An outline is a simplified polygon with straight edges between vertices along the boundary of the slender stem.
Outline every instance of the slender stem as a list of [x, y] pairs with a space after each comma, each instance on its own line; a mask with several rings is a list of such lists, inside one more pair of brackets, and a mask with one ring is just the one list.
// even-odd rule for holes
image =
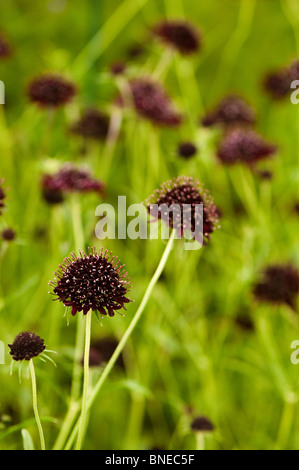
[[42, 450], [46, 450], [45, 445], [45, 443], [43, 431], [40, 419], [37, 404], [37, 392], [36, 379], [34, 366], [33, 361], [33, 359], [30, 359], [29, 363], [30, 375], [31, 373], [32, 388], [33, 408], [37, 425], [40, 438], [41, 448]]
[[[60, 450], [64, 445], [73, 424], [76, 418], [80, 408], [78, 402], [80, 394], [81, 380], [81, 373], [82, 371], [80, 361], [84, 343], [84, 325], [78, 315], [77, 322], [76, 339], [74, 357], [73, 371], [70, 397], [68, 410], [53, 448], [55, 450]], [[72, 220], [74, 240], [75, 249], [78, 250], [83, 248], [85, 243], [85, 237], [82, 223], [81, 208], [79, 196], [77, 194], [73, 194], [71, 200], [71, 204]]]
[[266, 351], [268, 355], [270, 366], [272, 370], [273, 377], [276, 383], [277, 389], [281, 394], [284, 401], [287, 400], [291, 396], [293, 396], [293, 391], [287, 375], [285, 370], [282, 364], [275, 338], [268, 318], [267, 317], [266, 312], [262, 312], [259, 317], [257, 323], [259, 333], [264, 345]]
[[[156, 284], [164, 268], [172, 248], [175, 237], [175, 231], [172, 232], [165, 249], [158, 266], [147, 288], [139, 307], [136, 312], [131, 322], [111, 357], [97, 383], [91, 393], [87, 403], [87, 410], [89, 410], [93, 404], [97, 396], [106, 380], [113, 368], [113, 367], [124, 348], [128, 340], [135, 328], [148, 302], [154, 287]], [[79, 424], [78, 420], [74, 427], [71, 435], [66, 445], [66, 449], [70, 449], [78, 431]]]
[[173, 59], [174, 55], [173, 51], [166, 47], [153, 73], [153, 77], [158, 80], [160, 80], [164, 79], [170, 65]]
[[295, 401], [285, 401], [279, 427], [276, 446], [277, 450], [287, 450], [287, 448], [291, 432], [294, 419], [294, 415]]
[[86, 420], [87, 422], [87, 402], [88, 398], [89, 378], [89, 364], [90, 346], [91, 330], [91, 326], [92, 310], [89, 310], [86, 316], [86, 326], [85, 339], [84, 362], [84, 379], [83, 386], [82, 405], [78, 438], [76, 446], [76, 450], [80, 450], [82, 445], [84, 435]]
[[196, 435], [196, 450], [200, 451], [201, 450], [205, 450], [205, 434], [202, 432], [197, 432]]

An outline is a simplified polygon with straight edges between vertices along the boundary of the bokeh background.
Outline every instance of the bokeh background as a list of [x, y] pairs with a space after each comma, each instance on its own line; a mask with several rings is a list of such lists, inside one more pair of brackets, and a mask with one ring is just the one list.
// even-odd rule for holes
[[[290, 262], [299, 267], [298, 239], [299, 217], [294, 207], [298, 201], [299, 106], [293, 105], [288, 97], [276, 102], [263, 89], [264, 76], [270, 71], [283, 67], [299, 57], [299, 4], [294, 0], [212, 0], [205, 2], [190, 0], [139, 0], [107, 1], [49, 0], [45, 1], [3, 0], [0, 5], [0, 31], [8, 38], [13, 50], [11, 57], [0, 61], [0, 79], [5, 83], [6, 103], [0, 110], [0, 173], [6, 193], [6, 209], [0, 219], [1, 228], [13, 227], [17, 238], [9, 243], [1, 241], [0, 339], [7, 345], [22, 330], [32, 330], [44, 338], [48, 348], [57, 352], [54, 358], [58, 367], [36, 360], [39, 405], [48, 447], [53, 445], [66, 411], [70, 387], [77, 318], [71, 318], [68, 326], [63, 305], [51, 300], [48, 283], [60, 262], [73, 250], [79, 248], [76, 238], [76, 226], [82, 222], [84, 246], [103, 246], [112, 250], [125, 264], [132, 282], [131, 303], [124, 317], [104, 318], [101, 324], [93, 319], [92, 339], [121, 338], [132, 317], [158, 263], [164, 247], [163, 240], [98, 240], [94, 233], [96, 223], [95, 208], [101, 202], [116, 204], [118, 195], [126, 195], [128, 204], [144, 201], [163, 181], [181, 174], [196, 177], [209, 189], [221, 214], [221, 229], [212, 234], [211, 243], [197, 251], [184, 251], [182, 243], [177, 243], [141, 320], [123, 352], [123, 362], [115, 368], [93, 406], [85, 442], [85, 449], [195, 449], [199, 440], [190, 425], [196, 416], [203, 415], [211, 420], [215, 430], [206, 436], [205, 445], [207, 449], [298, 449], [298, 366], [291, 363], [291, 343], [299, 338], [298, 315], [286, 305], [257, 304], [252, 295], [252, 287], [264, 267], [272, 263]], [[164, 54], [166, 47], [150, 36], [149, 28], [165, 18], [188, 19], [201, 31], [202, 49], [190, 57], [175, 54], [160, 78], [179, 110], [187, 117], [177, 129], [162, 129], [134, 115], [125, 116], [112, 156], [107, 154], [106, 142], [93, 142], [82, 154], [82, 141], [67, 131], [81, 111], [92, 106], [110, 113], [121, 79], [110, 73], [111, 64], [121, 61], [126, 64], [125, 78], [153, 73]], [[238, 93], [256, 110], [256, 131], [279, 148], [275, 157], [258, 167], [272, 172], [272, 179], [264, 179], [245, 165], [226, 167], [217, 160], [215, 145], [220, 132], [201, 127], [200, 119], [224, 97], [232, 93]], [[10, 375], [10, 356], [6, 350], [6, 364], [0, 366], [0, 449], [22, 449], [21, 428], [27, 428], [37, 443], [37, 435], [32, 411], [30, 383], [25, 374], [20, 385], [17, 373]], [[64, 161], [87, 166], [93, 175], [106, 183], [105, 197], [87, 193], [69, 197], [59, 206], [48, 206], [41, 193], [41, 178], [45, 172], [57, 170]], [[78, 93], [72, 102], [58, 111], [53, 122], [45, 111], [30, 103], [26, 91], [29, 80], [47, 71], [61, 73], [76, 84]], [[177, 144], [186, 140], [194, 142], [198, 148], [197, 155], [188, 161], [177, 156]], [[92, 369], [93, 381], [101, 374], [102, 364]], [[132, 58], [131, 50], [137, 46], [140, 53]]]

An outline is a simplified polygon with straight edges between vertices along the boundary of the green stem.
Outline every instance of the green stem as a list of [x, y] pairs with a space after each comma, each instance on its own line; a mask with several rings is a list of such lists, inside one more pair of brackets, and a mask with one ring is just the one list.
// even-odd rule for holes
[[84, 357], [84, 379], [83, 386], [82, 405], [80, 421], [78, 436], [78, 438], [76, 446], [76, 450], [80, 450], [82, 445], [84, 435], [86, 420], [87, 422], [87, 408], [89, 377], [89, 364], [90, 346], [91, 330], [91, 326], [92, 310], [89, 310], [86, 316], [85, 344]]
[[264, 312], [260, 314], [257, 322], [258, 330], [269, 359], [269, 364], [272, 370], [273, 377], [276, 383], [277, 389], [279, 390], [284, 401], [289, 399], [290, 396], [293, 396], [293, 391], [283, 366], [281, 363], [281, 359], [279, 355], [279, 351], [272, 331], [271, 325], [267, 316]]
[[200, 432], [196, 433], [196, 451], [205, 450], [205, 434], [203, 432]]
[[153, 77], [157, 80], [161, 80], [165, 79], [165, 77], [170, 66], [173, 60], [174, 54], [172, 50], [166, 47], [153, 73]]
[[37, 425], [40, 438], [41, 448], [43, 450], [45, 450], [45, 443], [43, 431], [39, 415], [37, 404], [37, 392], [36, 379], [34, 366], [33, 361], [31, 358], [29, 362], [29, 367], [31, 376], [32, 386], [32, 394], [33, 408]]
[[233, 75], [239, 54], [242, 48], [249, 36], [252, 28], [256, 5], [256, 0], [241, 0], [240, 3], [239, 13], [235, 30], [230, 35], [226, 47], [224, 48], [215, 82], [211, 88], [211, 98], [219, 93], [219, 87], [220, 85], [222, 90], [227, 90], [229, 87], [231, 79]]
[[[147, 288], [139, 307], [136, 312], [128, 328], [127, 329], [102, 373], [89, 398], [87, 404], [87, 410], [89, 410], [93, 404], [97, 396], [104, 384], [107, 378], [112, 370], [114, 365], [124, 348], [128, 340], [135, 328], [148, 302], [152, 292], [164, 268], [172, 248], [175, 237], [175, 231], [173, 231], [169, 239], [165, 249], [158, 266]], [[67, 443], [66, 449], [70, 449], [78, 431], [79, 424], [78, 420]]]
[[285, 401], [281, 418], [278, 432], [277, 441], [277, 450], [287, 450], [287, 447], [291, 432], [294, 419], [294, 415], [295, 401]]
[[[79, 406], [78, 402], [80, 393], [81, 381], [81, 366], [80, 361], [84, 343], [84, 325], [78, 315], [77, 322], [77, 327], [75, 348], [74, 357], [73, 373], [72, 377], [71, 392], [68, 410], [54, 445], [53, 449], [58, 450], [62, 449], [69, 434], [71, 428], [76, 418], [79, 411]], [[77, 194], [73, 194], [71, 200], [71, 204], [72, 220], [74, 240], [75, 249], [78, 250], [84, 247], [85, 241], [85, 237], [82, 222], [80, 201]]]
[[82, 221], [81, 208], [79, 196], [78, 194], [73, 194], [71, 198], [71, 202], [72, 222], [73, 226], [74, 242], [75, 248], [76, 250], [83, 249], [84, 249], [85, 242], [84, 229], [83, 231]]

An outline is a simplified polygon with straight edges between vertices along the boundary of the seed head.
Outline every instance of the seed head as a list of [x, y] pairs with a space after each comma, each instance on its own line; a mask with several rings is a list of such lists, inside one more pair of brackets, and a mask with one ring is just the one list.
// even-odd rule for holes
[[[90, 353], [90, 366], [100, 366], [104, 363], [108, 362], [116, 348], [118, 344], [117, 340], [111, 337], [105, 337], [95, 341], [91, 344]], [[123, 369], [125, 368], [123, 357], [121, 354], [117, 359], [116, 364]], [[83, 359], [82, 362], [83, 364]]]
[[126, 66], [125, 62], [121, 61], [119, 61], [112, 63], [110, 66], [110, 73], [115, 76], [124, 74], [124, 73], [126, 70]]
[[255, 131], [242, 129], [234, 129], [225, 135], [221, 142], [217, 152], [218, 157], [222, 163], [229, 165], [239, 163], [243, 163], [248, 165], [252, 165], [262, 159], [268, 158], [274, 154], [277, 148], [274, 145], [267, 142], [258, 134]]
[[192, 54], [196, 52], [200, 49], [201, 43], [201, 37], [199, 32], [194, 26], [189, 23], [185, 21], [176, 21], [163, 21], [156, 25], [153, 29], [153, 34], [164, 43], [169, 46], [176, 50], [183, 55], [188, 55]]
[[295, 80], [299, 80], [299, 61], [295, 60], [289, 65], [278, 70], [269, 73], [265, 78], [263, 84], [265, 91], [275, 100], [280, 100], [284, 98], [290, 94], [291, 88], [291, 83]]
[[1, 232], [1, 236], [2, 240], [6, 241], [10, 241], [9, 242], [14, 240], [16, 236], [16, 232], [11, 228], [6, 228]]
[[198, 416], [196, 417], [195, 417], [191, 424], [191, 430], [195, 432], [211, 432], [214, 430], [214, 426], [210, 420], [207, 417], [203, 416]]
[[299, 270], [290, 264], [281, 265], [277, 264], [266, 267], [263, 272], [261, 280], [256, 283], [253, 287], [253, 294], [258, 301], [276, 304], [287, 304], [294, 310], [296, 310], [296, 298], [299, 293]]
[[15, 361], [29, 360], [37, 356], [43, 352], [45, 348], [44, 340], [35, 334], [28, 331], [26, 331], [19, 334], [15, 339], [13, 343], [8, 345], [10, 348], [10, 353]]
[[[5, 207], [5, 205], [4, 201], [6, 197], [6, 195], [2, 186], [0, 184], [0, 215], [2, 215], [2, 212]], [[0, 182], [1, 184], [1, 180]]]
[[77, 168], [71, 164], [67, 163], [61, 167], [61, 169], [56, 173], [51, 175], [45, 174], [42, 179], [42, 183], [43, 193], [47, 201], [53, 203], [62, 202], [62, 197], [64, 193], [75, 192], [87, 192], [94, 191], [99, 193], [103, 192], [105, 186], [103, 182], [92, 177], [87, 169]]
[[191, 142], [183, 142], [178, 146], [178, 150], [177, 151], [179, 156], [185, 159], [188, 159], [192, 157], [196, 154], [197, 150], [197, 147]]
[[28, 96], [31, 101], [38, 104], [42, 107], [49, 108], [56, 108], [64, 105], [70, 101], [74, 96], [76, 92], [76, 88], [75, 85], [63, 77], [57, 75], [45, 74], [45, 75], [35, 78], [30, 84], [28, 88]]
[[255, 121], [255, 113], [253, 109], [240, 97], [235, 95], [230, 95], [223, 99], [215, 109], [210, 112], [206, 114], [202, 121], [203, 126], [208, 127], [218, 126], [227, 127], [235, 126], [252, 125]]
[[5, 59], [11, 56], [12, 50], [11, 46], [5, 37], [1, 34], [0, 37], [0, 59]]
[[77, 135], [79, 135], [87, 139], [103, 140], [107, 137], [109, 126], [109, 116], [101, 112], [96, 109], [90, 109], [85, 111], [83, 115], [71, 128], [71, 132]]
[[[187, 231], [191, 231], [194, 235], [193, 239], [203, 243], [206, 240], [210, 238], [210, 234], [218, 227], [218, 218], [217, 209], [211, 196], [195, 178], [182, 176], [168, 181], [164, 183], [147, 199], [146, 204], [149, 212], [154, 218], [154, 220], [162, 220], [177, 232], [179, 238]], [[203, 221], [197, 209], [198, 205], [203, 205]], [[175, 207], [173, 211], [166, 210], [172, 206]], [[199, 231], [202, 227], [202, 235]], [[184, 220], [183, 212], [186, 217]], [[204, 240], [201, 239], [203, 234]], [[163, 207], [167, 208], [164, 211]]]
[[71, 308], [72, 315], [82, 311], [85, 316], [90, 309], [103, 315], [109, 314], [113, 318], [115, 311], [125, 307], [125, 304], [132, 301], [125, 296], [130, 288], [130, 283], [127, 278], [127, 274], [124, 269], [124, 265], [119, 265], [119, 260], [106, 250], [101, 249], [98, 251], [94, 248], [89, 250], [87, 256], [83, 251], [78, 258], [74, 252], [64, 260], [63, 264], [59, 266], [60, 270], [55, 273], [55, 281], [50, 283], [53, 287], [53, 292], [64, 305]]
[[[171, 101], [167, 93], [161, 84], [147, 78], [142, 78], [133, 80], [130, 83], [130, 88], [135, 109], [137, 114], [159, 126], [170, 126], [168, 127], [178, 126], [182, 120], [182, 116], [176, 111], [175, 111]], [[121, 98], [119, 102], [122, 102]]]

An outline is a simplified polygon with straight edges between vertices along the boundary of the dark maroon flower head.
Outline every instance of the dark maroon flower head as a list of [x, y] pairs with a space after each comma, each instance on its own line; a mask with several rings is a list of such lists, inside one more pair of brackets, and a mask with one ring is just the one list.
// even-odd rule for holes
[[96, 109], [90, 109], [85, 111], [81, 118], [71, 127], [71, 132], [77, 135], [79, 135], [87, 139], [103, 140], [107, 137], [109, 128], [109, 123], [110, 121], [109, 116], [101, 112]]
[[[187, 232], [192, 232], [192, 238], [204, 244], [206, 240], [209, 240], [211, 234], [218, 226], [218, 218], [217, 209], [211, 196], [195, 178], [182, 176], [166, 182], [150, 196], [146, 202], [148, 212], [153, 216], [154, 220], [161, 220], [177, 232], [178, 237], [182, 237]], [[202, 207], [202, 215], [198, 208]], [[173, 210], [170, 210], [172, 205]]]
[[37, 356], [43, 352], [46, 347], [44, 343], [44, 340], [35, 334], [29, 331], [25, 331], [17, 335], [13, 343], [8, 345], [10, 348], [10, 353], [15, 361], [29, 360]]
[[51, 183], [49, 179], [48, 175], [45, 175], [43, 179], [42, 186], [42, 194], [43, 198], [47, 204], [51, 205], [55, 205], [60, 204], [64, 202], [64, 195], [61, 190], [51, 189]]
[[294, 203], [293, 209], [294, 213], [297, 213], [295, 214], [299, 215], [299, 201], [298, 201]]
[[255, 327], [254, 323], [252, 319], [248, 313], [241, 312], [236, 316], [235, 321], [236, 325], [242, 330], [248, 332], [254, 331]]
[[74, 96], [76, 92], [76, 88], [74, 84], [68, 80], [61, 76], [49, 74], [45, 74], [45, 75], [35, 78], [30, 84], [28, 88], [28, 96], [31, 102], [36, 103], [42, 107], [56, 108], [64, 105], [70, 101]]
[[208, 127], [212, 127], [218, 125], [225, 127], [251, 125], [255, 123], [256, 118], [254, 110], [240, 97], [235, 95], [230, 95], [223, 99], [215, 109], [210, 112], [206, 114], [202, 121], [203, 126]]
[[244, 163], [250, 165], [256, 164], [259, 160], [267, 158], [271, 156], [275, 153], [276, 149], [274, 145], [267, 142], [258, 134], [250, 129], [250, 131], [243, 129], [234, 129], [225, 135], [221, 142], [217, 152], [218, 157], [222, 163], [229, 165], [237, 163]]
[[191, 430], [195, 432], [211, 432], [214, 430], [214, 426], [210, 420], [210, 419], [204, 416], [198, 416], [196, 417], [195, 417], [191, 424]]
[[263, 86], [266, 91], [272, 98], [276, 100], [280, 100], [291, 94], [291, 86], [292, 82], [299, 79], [299, 60], [295, 60], [289, 65], [280, 69], [280, 70], [269, 73], [264, 80]]
[[85, 316], [90, 309], [102, 315], [109, 314], [112, 318], [117, 310], [125, 308], [125, 304], [131, 301], [126, 296], [130, 288], [130, 282], [127, 278], [127, 274], [124, 269], [124, 265], [120, 265], [118, 258], [114, 256], [106, 250], [101, 249], [97, 251], [95, 248], [89, 250], [87, 256], [83, 251], [78, 258], [74, 252], [64, 260], [63, 264], [59, 266], [60, 270], [55, 273], [55, 281], [50, 283], [54, 287], [53, 292], [64, 305], [71, 308], [72, 315], [82, 311]]
[[11, 46], [7, 40], [4, 36], [0, 34], [0, 59], [5, 59], [11, 56], [12, 52], [12, 50]]
[[[2, 186], [0, 184], [0, 215], [2, 215], [2, 212], [5, 207], [5, 205], [4, 201], [6, 197], [6, 195]], [[1, 180], [0, 182], [1, 184]]]
[[153, 34], [161, 40], [167, 45], [173, 48], [183, 55], [188, 55], [192, 54], [196, 52], [200, 49], [201, 43], [201, 37], [199, 32], [194, 26], [187, 22], [178, 20], [177, 21], [173, 20], [174, 21], [163, 21], [157, 25], [153, 29]]
[[294, 81], [295, 80], [299, 80], [299, 60], [295, 60], [289, 65], [288, 69], [288, 73], [290, 78], [290, 82]]
[[197, 152], [197, 147], [191, 142], [183, 142], [178, 146], [178, 150], [177, 151], [179, 156], [185, 159], [188, 159], [194, 156]]
[[275, 100], [279, 100], [284, 98], [289, 95], [290, 91], [291, 80], [289, 75], [288, 70], [279, 70], [281, 71], [272, 72], [268, 74], [264, 80], [263, 85], [266, 92]]
[[132, 100], [136, 111], [140, 116], [160, 126], [178, 126], [182, 120], [182, 116], [176, 111], [175, 111], [172, 103], [168, 95], [162, 85], [150, 79], [144, 78], [132, 80], [130, 83], [130, 87], [132, 96]]
[[263, 169], [265, 170], [259, 170], [258, 169], [257, 174], [262, 180], [266, 180], [268, 181], [272, 179], [273, 177], [273, 173], [269, 170]]
[[16, 236], [16, 232], [11, 228], [6, 228], [1, 232], [1, 236], [2, 240], [6, 241], [10, 241], [9, 242], [14, 240]]
[[276, 304], [286, 304], [296, 311], [296, 298], [299, 293], [299, 270], [290, 264], [282, 265], [278, 264], [269, 266], [263, 271], [262, 279], [253, 286], [253, 294], [258, 301]]
[[127, 55], [129, 59], [133, 60], [138, 58], [144, 54], [145, 50], [146, 49], [145, 44], [135, 43], [136, 44], [132, 44], [127, 50]]
[[65, 164], [58, 172], [52, 175], [46, 174], [43, 176], [42, 183], [43, 194], [47, 201], [51, 203], [63, 202], [61, 199], [64, 193], [75, 192], [87, 192], [94, 191], [101, 194], [103, 191], [105, 186], [103, 182], [92, 177], [87, 169], [77, 168], [70, 164]]
[[[90, 349], [90, 366], [100, 366], [108, 362], [116, 348], [118, 344], [118, 342], [115, 338], [105, 337], [93, 342]], [[125, 368], [123, 357], [121, 354], [117, 359], [116, 364], [123, 369]], [[82, 361], [83, 364], [83, 358]]]

